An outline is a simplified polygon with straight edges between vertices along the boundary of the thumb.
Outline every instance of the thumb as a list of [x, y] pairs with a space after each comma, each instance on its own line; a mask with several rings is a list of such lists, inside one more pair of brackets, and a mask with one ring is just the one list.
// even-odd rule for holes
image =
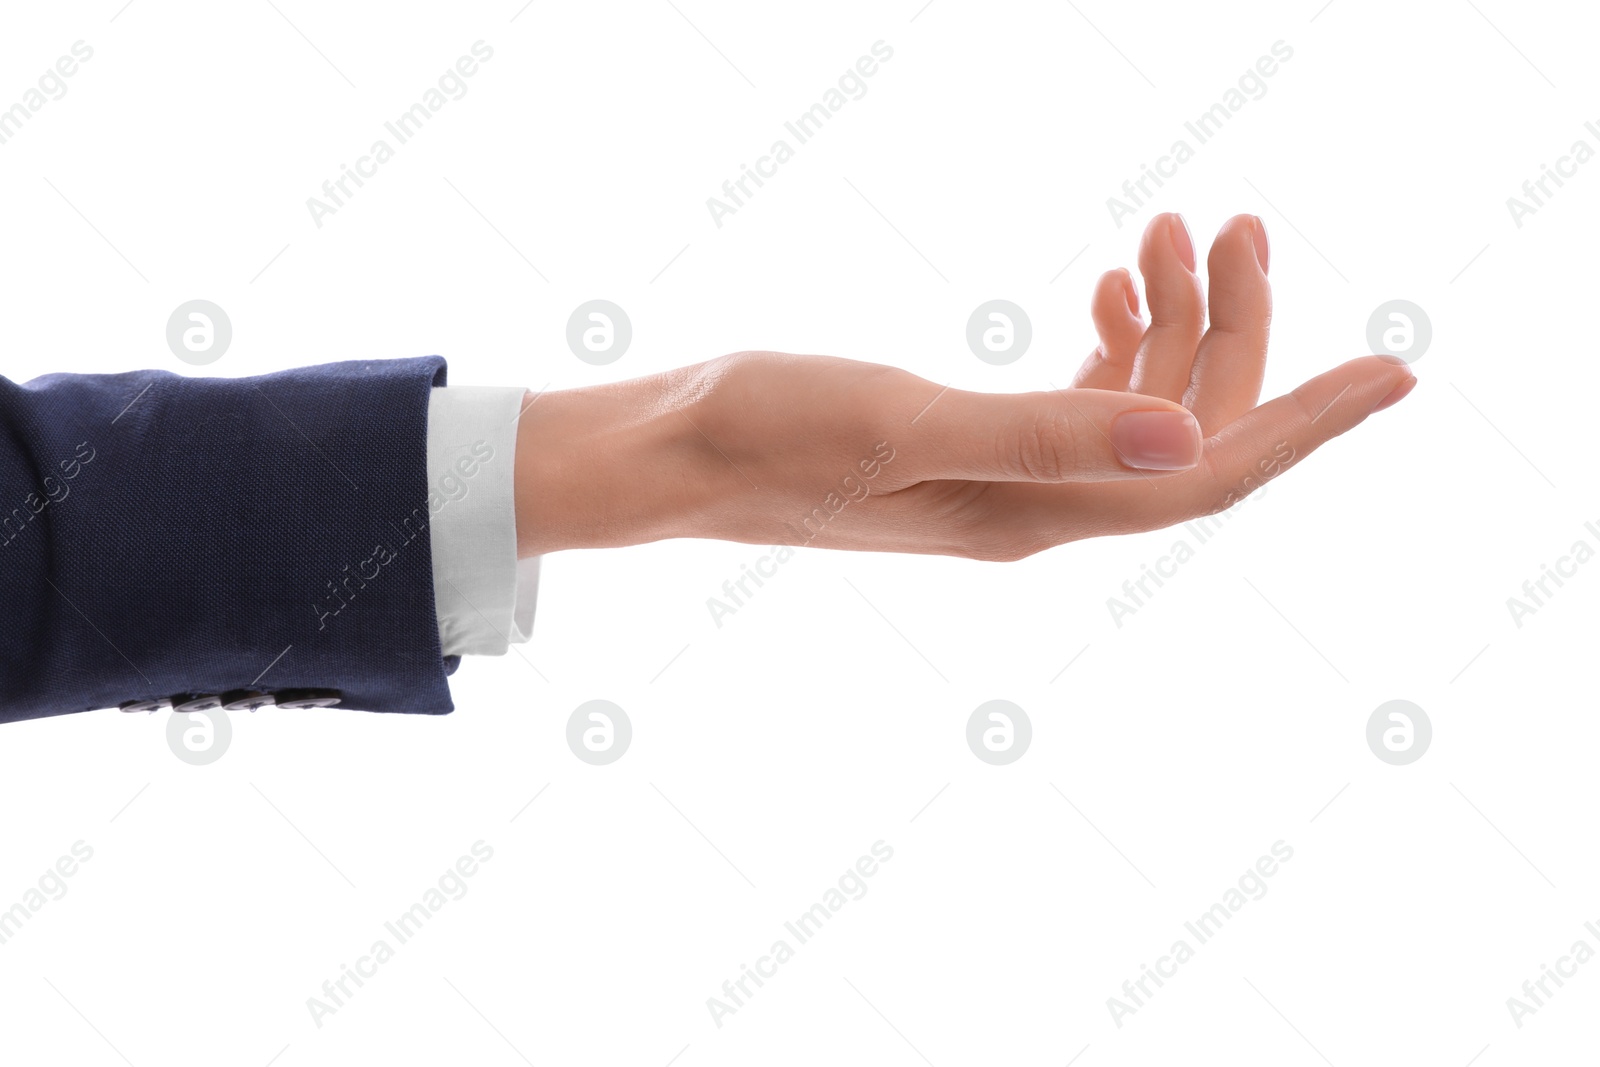
[[1157, 477], [1189, 470], [1200, 464], [1203, 443], [1199, 425], [1190, 412], [1177, 403], [1140, 394], [1098, 389], [1059, 389], [1052, 392], [993, 394], [949, 390], [916, 419], [917, 447], [909, 450], [919, 477], [1050, 483], [1102, 481]]

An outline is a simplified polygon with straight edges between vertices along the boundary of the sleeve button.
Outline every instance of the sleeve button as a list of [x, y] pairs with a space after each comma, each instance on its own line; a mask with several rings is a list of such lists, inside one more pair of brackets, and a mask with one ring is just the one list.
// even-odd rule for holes
[[273, 694], [250, 690], [234, 690], [222, 694], [220, 698], [223, 710], [230, 711], [255, 711], [262, 706], [271, 706], [278, 702]]
[[339, 690], [325, 689], [289, 689], [280, 691], [276, 697], [277, 707], [291, 709], [314, 708], [336, 706], [342, 701], [342, 694]]

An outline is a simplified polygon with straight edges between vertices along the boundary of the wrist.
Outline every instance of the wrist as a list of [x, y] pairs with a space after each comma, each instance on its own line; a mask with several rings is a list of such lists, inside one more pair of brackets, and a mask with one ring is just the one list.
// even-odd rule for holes
[[515, 494], [518, 553], [520, 559], [566, 549], [627, 546], [673, 537], [695, 536], [694, 516], [701, 511], [702, 444], [684, 410], [697, 394], [698, 368], [686, 368], [664, 374], [599, 386], [525, 395], [516, 439]]

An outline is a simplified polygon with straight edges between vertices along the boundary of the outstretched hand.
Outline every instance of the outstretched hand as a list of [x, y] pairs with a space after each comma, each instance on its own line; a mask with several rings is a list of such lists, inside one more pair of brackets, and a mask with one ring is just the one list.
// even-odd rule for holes
[[1156, 529], [1224, 510], [1325, 443], [1407, 394], [1416, 380], [1403, 362], [1388, 356], [1362, 356], [1314, 378], [1284, 396], [1259, 405], [1271, 313], [1267, 239], [1260, 218], [1236, 215], [1219, 231], [1208, 256], [1209, 295], [1202, 290], [1192, 242], [1180, 215], [1152, 219], [1138, 252], [1150, 313], [1146, 323], [1127, 270], [1102, 275], [1091, 304], [1099, 341], [1069, 388], [1019, 394], [990, 394], [948, 389], [897, 368], [830, 357], [747, 351], [628, 382], [530, 396], [519, 424], [516, 469], [519, 554], [526, 556], [567, 548], [620, 546], [673, 537], [708, 537], [747, 543], [944, 554], [1009, 561], [1079, 538]]

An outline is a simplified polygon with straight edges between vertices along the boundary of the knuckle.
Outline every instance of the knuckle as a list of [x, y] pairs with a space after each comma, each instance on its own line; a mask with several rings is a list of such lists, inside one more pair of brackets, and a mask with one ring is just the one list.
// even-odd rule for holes
[[1186, 521], [1190, 519], [1209, 518], [1227, 511], [1242, 498], [1242, 494], [1229, 484], [1216, 472], [1211, 472], [1201, 488], [1187, 500], [1181, 514], [1172, 516], [1175, 521]]
[[965, 554], [974, 559], [987, 562], [1016, 562], [1038, 553], [1051, 546], [1051, 542], [1028, 531], [1016, 530], [986, 531], [970, 542]]
[[1221, 471], [1208, 464], [1209, 469], [1204, 491], [1193, 501], [1189, 510], [1191, 518], [1210, 518], [1228, 511], [1255, 492], [1264, 485], [1267, 478], [1246, 477], [1242, 478], [1225, 476]]
[[1031, 480], [1042, 482], [1058, 482], [1066, 479], [1078, 467], [1080, 456], [1079, 442], [1069, 417], [1060, 411], [1046, 410], [1029, 421], [1015, 437], [1013, 461], [1018, 473]]
[[1209, 518], [1226, 512], [1242, 499], [1242, 495], [1234, 490], [1225, 488], [1218, 488], [1208, 492], [1195, 508], [1191, 509], [1193, 518]]
[[1288, 394], [1293, 403], [1300, 418], [1300, 425], [1309, 427], [1314, 424], [1325, 412], [1327, 404], [1322, 411], [1317, 410], [1317, 406], [1310, 395], [1312, 391], [1311, 383], [1306, 383], [1294, 389]]
[[1015, 545], [991, 544], [972, 549], [968, 553], [970, 557], [978, 561], [1006, 563], [1019, 561], [1033, 553]]

